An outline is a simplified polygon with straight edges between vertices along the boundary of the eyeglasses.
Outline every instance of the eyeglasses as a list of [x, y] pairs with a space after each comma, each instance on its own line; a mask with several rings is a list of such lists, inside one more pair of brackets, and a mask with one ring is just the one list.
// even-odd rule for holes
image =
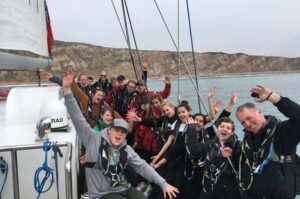
[[106, 77], [108, 75], [100, 75], [100, 77]]
[[128, 89], [129, 88], [135, 89], [136, 87], [135, 86], [131, 86], [127, 85]]

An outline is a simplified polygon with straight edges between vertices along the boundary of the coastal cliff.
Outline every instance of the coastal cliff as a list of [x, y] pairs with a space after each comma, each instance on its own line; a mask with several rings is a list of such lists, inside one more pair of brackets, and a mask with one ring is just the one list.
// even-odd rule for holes
[[[56, 41], [52, 50], [52, 54], [54, 62], [54, 67], [50, 70], [55, 74], [61, 74], [66, 68], [71, 67], [76, 71], [92, 76], [97, 79], [101, 69], [107, 70], [110, 76], [115, 76], [119, 74], [123, 74], [129, 79], [134, 77], [133, 67], [128, 49], [121, 49], [104, 47], [87, 44], [68, 42]], [[196, 61], [198, 68], [198, 75], [202, 76], [219, 75], [247, 73], [265, 73], [285, 71], [285, 72], [300, 71], [300, 58], [291, 58], [268, 56], [259, 56], [247, 55], [242, 53], [232, 54], [228, 54], [221, 52], [207, 52], [205, 53], [196, 53]], [[151, 51], [139, 50], [141, 60], [148, 60], [150, 64], [148, 71], [149, 78], [156, 77], [160, 77], [167, 72], [174, 76], [178, 76], [178, 53], [169, 51]], [[25, 80], [30, 81], [35, 79], [35, 71], [0, 71], [0, 77], [1, 81], [20, 81]], [[192, 56], [191, 52], [181, 52], [191, 72], [193, 71]], [[187, 72], [181, 63], [180, 70], [180, 75], [187, 75]], [[133, 51], [134, 60], [138, 63], [137, 53]]]

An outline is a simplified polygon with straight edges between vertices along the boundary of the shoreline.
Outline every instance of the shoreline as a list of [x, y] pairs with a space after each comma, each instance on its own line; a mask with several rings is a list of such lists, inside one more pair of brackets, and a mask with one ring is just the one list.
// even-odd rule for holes
[[[247, 76], [266, 75], [274, 75], [283, 74], [281, 75], [287, 74], [300, 73], [300, 70], [296, 70], [298, 71], [279, 71], [261, 72], [257, 72], [237, 73], [231, 73], [213, 74], [209, 74], [205, 75], [201, 74], [197, 76], [200, 78], [215, 78], [213, 77], [219, 78], [226, 77], [243, 76]], [[37, 81], [38, 80], [34, 81], [31, 79], [27, 81], [21, 80], [17, 81], [11, 80], [10, 81], [6, 80], [0, 80], [0, 88], [3, 87], [11, 85], [30, 84], [37, 85]], [[164, 78], [163, 76], [158, 76], [156, 77], [148, 77], [148, 80], [151, 81], [160, 80]], [[184, 79], [189, 78], [189, 76], [185, 74], [180, 76], [180, 79]], [[41, 81], [41, 84], [49, 84], [49, 81]], [[179, 76], [171, 75], [171, 78], [176, 78]], [[194, 77], [193, 74], [192, 77]]]
[[[281, 75], [288, 74], [294, 74], [300, 73], [300, 70], [296, 70], [298, 71], [281, 71], [263, 72], [256, 72], [238, 73], [229, 73], [215, 74], [205, 75], [201, 74], [197, 76], [200, 78], [215, 78], [213, 77], [219, 78], [226, 77], [243, 76], [248, 76], [265, 75], [274, 75], [283, 74]], [[149, 82], [150, 81], [153, 80], [159, 80], [164, 78], [162, 77], [148, 77]], [[185, 79], [190, 77], [187, 75], [182, 75], [181, 74], [180, 79]], [[179, 76], [171, 76], [171, 78], [176, 78]], [[193, 74], [192, 77], [194, 77]]]

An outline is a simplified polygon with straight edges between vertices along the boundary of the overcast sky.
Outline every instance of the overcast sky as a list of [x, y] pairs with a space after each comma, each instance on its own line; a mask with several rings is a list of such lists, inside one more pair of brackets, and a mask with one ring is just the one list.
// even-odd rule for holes
[[[300, 57], [300, 0], [189, 0], [191, 20], [195, 51], [202, 52], [244, 53], [252, 55], [260, 55], [294, 57]], [[107, 47], [123, 48], [127, 46], [112, 5], [111, 0], [47, 0], [55, 39], [65, 41], [82, 42]], [[154, 50], [176, 50], [166, 30], [153, 0], [127, 0], [128, 5], [139, 49]], [[177, 0], [156, 0], [177, 43]], [[180, 49], [183, 51], [191, 51], [191, 46], [188, 25], [187, 12], [185, 0], [180, 0]], [[123, 23], [121, 5], [121, 0], [113, 0], [116, 6]]]

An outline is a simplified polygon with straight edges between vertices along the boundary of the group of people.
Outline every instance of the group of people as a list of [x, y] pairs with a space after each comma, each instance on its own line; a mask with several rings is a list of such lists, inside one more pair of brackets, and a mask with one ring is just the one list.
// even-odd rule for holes
[[[80, 74], [76, 83], [73, 70], [66, 70], [63, 79], [53, 76], [49, 73], [43, 71], [42, 75], [59, 84], [63, 87], [66, 105], [78, 135], [83, 144], [83, 148], [80, 163], [85, 171], [85, 176], [80, 181], [86, 179], [88, 194], [90, 199], [128, 198], [132, 199], [143, 198], [218, 199], [236, 198], [249, 199], [285, 199], [296, 198], [296, 149], [300, 136], [300, 106], [286, 97], [282, 97], [268, 88], [261, 86], [256, 86], [250, 90], [255, 101], [259, 103], [266, 101], [273, 103], [288, 119], [282, 122], [277, 117], [265, 115], [252, 103], [247, 103], [238, 107], [236, 113], [237, 120], [244, 126], [244, 140], [238, 140], [235, 131], [235, 126], [230, 116], [234, 106], [237, 102], [237, 94], [232, 92], [227, 106], [222, 112], [219, 101], [215, 105], [212, 99], [216, 92], [214, 88], [209, 91], [208, 96], [209, 113], [205, 115], [201, 113], [192, 115], [192, 111], [187, 101], [183, 101], [177, 106], [166, 100], [170, 93], [171, 87], [170, 77], [165, 77], [165, 87], [161, 92], [147, 91], [147, 64], [144, 66], [143, 79], [137, 81], [127, 80], [122, 74], [108, 82], [107, 71], [101, 71], [99, 80], [89, 86], [80, 83], [82, 77], [87, 78]], [[217, 112], [221, 112], [217, 118]]]

